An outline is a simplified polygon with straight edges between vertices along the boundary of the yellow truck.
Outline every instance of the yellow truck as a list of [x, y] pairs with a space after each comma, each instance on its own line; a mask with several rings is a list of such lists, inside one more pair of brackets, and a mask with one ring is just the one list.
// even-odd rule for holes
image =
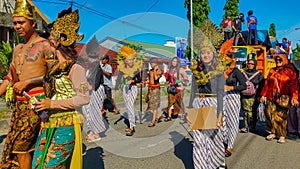
[[234, 46], [232, 47], [232, 51], [234, 55], [234, 57], [237, 61], [237, 67], [241, 69], [242, 67], [243, 61], [244, 63], [247, 59], [248, 54], [254, 54], [254, 59], [258, 60], [257, 61], [257, 69], [262, 72], [266, 79], [270, 69], [271, 68], [276, 66], [274, 59], [272, 59], [268, 54], [267, 56], [266, 48], [265, 46], [259, 45], [250, 45], [248, 46]]

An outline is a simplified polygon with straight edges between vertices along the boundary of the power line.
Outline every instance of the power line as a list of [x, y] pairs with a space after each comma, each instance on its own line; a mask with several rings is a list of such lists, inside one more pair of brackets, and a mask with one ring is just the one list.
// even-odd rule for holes
[[[137, 28], [144, 31], [153, 32], [158, 32], [135, 24], [122, 20], [112, 16], [96, 10], [81, 4], [76, 2], [73, 2], [73, 5], [79, 8], [81, 8], [87, 11], [95, 14], [104, 18], [111, 20], [115, 20], [125, 25], [126, 25]], [[33, 1], [49, 3], [53, 4], [62, 4], [66, 5], [70, 4], [71, 0], [58, 0], [62, 3], [57, 2], [55, 3], [51, 1], [41, 0], [33, 0]], [[157, 4], [159, 0], [154, 3], [155, 4]], [[152, 6], [154, 6], [153, 4]]]

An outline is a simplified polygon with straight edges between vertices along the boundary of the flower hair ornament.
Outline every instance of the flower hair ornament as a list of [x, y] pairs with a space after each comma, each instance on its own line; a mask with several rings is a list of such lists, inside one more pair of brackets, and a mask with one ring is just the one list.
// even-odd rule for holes
[[75, 47], [75, 43], [82, 40], [84, 36], [85, 35], [80, 35], [78, 34], [78, 30], [80, 26], [80, 23], [78, 22], [79, 18], [78, 9], [76, 9], [73, 13], [71, 6], [70, 8], [59, 13], [57, 19], [49, 26], [52, 27], [50, 34], [56, 41], [57, 42], [56, 46], [58, 47], [60, 44], [64, 46], [70, 46]]

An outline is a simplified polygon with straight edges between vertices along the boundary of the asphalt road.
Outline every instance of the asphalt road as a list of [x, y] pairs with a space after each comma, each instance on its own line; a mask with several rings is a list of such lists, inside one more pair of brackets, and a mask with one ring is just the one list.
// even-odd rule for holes
[[[162, 122], [151, 128], [147, 127], [147, 123], [151, 120], [151, 115], [146, 117], [142, 125], [137, 118], [137, 122], [136, 131], [133, 137], [125, 136], [126, 118], [123, 117], [125, 110], [124, 104], [118, 104], [121, 111], [121, 115], [115, 115], [112, 113], [107, 113], [108, 130], [103, 133], [101, 140], [95, 143], [87, 143], [84, 139], [83, 144], [83, 155], [84, 169], [149, 169], [193, 169], [192, 154], [192, 148], [193, 140], [187, 129], [188, 125], [179, 119], [181, 118], [167, 122]], [[266, 141], [264, 138], [265, 134], [263, 123], [258, 126], [257, 133], [240, 133], [235, 144], [233, 154], [231, 157], [226, 158], [226, 164], [228, 169], [298, 169], [300, 165], [300, 139], [291, 137], [288, 138], [286, 144], [279, 144], [275, 141]], [[4, 121], [0, 122], [0, 151], [2, 151], [6, 130]], [[161, 107], [166, 106], [166, 98], [163, 98]], [[138, 101], [135, 107], [138, 113], [139, 107]], [[188, 105], [188, 100], [186, 97], [184, 104]], [[83, 137], [86, 133], [86, 127], [84, 127]]]

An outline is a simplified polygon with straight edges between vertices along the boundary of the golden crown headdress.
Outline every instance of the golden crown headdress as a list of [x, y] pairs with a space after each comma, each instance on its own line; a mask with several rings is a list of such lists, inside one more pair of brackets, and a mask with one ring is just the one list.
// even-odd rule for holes
[[52, 29], [50, 34], [56, 38], [58, 43], [57, 46], [60, 44], [61, 44], [64, 46], [69, 46], [73, 45], [76, 41], [79, 41], [83, 39], [84, 35], [80, 35], [77, 33], [80, 26], [80, 23], [78, 22], [79, 18], [78, 9], [73, 12], [71, 8], [67, 9], [69, 10], [64, 10], [60, 13], [55, 21], [54, 21]]
[[30, 20], [34, 20], [36, 19], [36, 15], [35, 12], [34, 7], [29, 4], [28, 4], [26, 0], [16, 0], [15, 5], [14, 14], [13, 12], [13, 17], [24, 17]]
[[125, 59], [132, 59], [136, 58], [136, 51], [134, 49], [127, 46], [123, 45], [120, 50], [120, 53], [119, 54]]

